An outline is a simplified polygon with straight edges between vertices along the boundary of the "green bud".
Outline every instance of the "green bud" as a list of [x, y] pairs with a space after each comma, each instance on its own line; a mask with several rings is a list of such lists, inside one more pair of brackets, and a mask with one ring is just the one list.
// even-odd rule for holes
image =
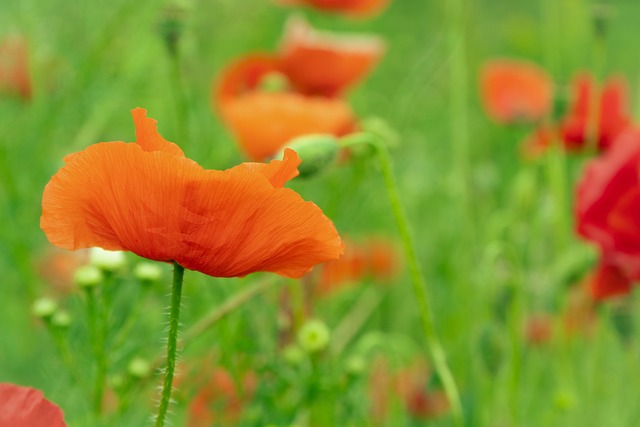
[[162, 270], [157, 263], [149, 262], [141, 262], [136, 265], [133, 271], [134, 275], [137, 279], [141, 281], [151, 282], [160, 281], [162, 274]]
[[359, 376], [365, 371], [366, 367], [366, 362], [364, 358], [360, 356], [350, 356], [345, 363], [345, 367], [348, 374], [355, 376]]
[[576, 405], [576, 400], [574, 395], [570, 392], [566, 390], [559, 390], [555, 393], [554, 400], [556, 407], [562, 410], [568, 410], [572, 408]]
[[283, 92], [289, 88], [289, 81], [285, 75], [279, 72], [274, 71], [266, 74], [260, 79], [259, 89], [264, 92]]
[[33, 303], [32, 308], [32, 312], [37, 318], [47, 319], [51, 318], [57, 309], [57, 303], [53, 300], [47, 297], [38, 299]]
[[330, 341], [330, 331], [326, 324], [319, 320], [311, 320], [302, 325], [296, 337], [301, 348], [307, 352], [312, 353], [320, 351], [326, 348]]
[[286, 346], [283, 350], [283, 357], [286, 362], [292, 365], [298, 365], [303, 362], [306, 356], [303, 350], [297, 345], [293, 344]]
[[76, 285], [82, 288], [91, 288], [99, 285], [104, 279], [103, 273], [96, 267], [92, 265], [88, 265], [80, 267], [76, 271], [74, 277], [74, 281]]
[[91, 264], [107, 272], [113, 272], [120, 269], [126, 265], [126, 260], [124, 252], [120, 251], [110, 251], [95, 247], [91, 249], [90, 254]]
[[302, 161], [298, 169], [302, 178], [306, 178], [314, 176], [330, 168], [335, 162], [340, 148], [338, 139], [334, 136], [329, 134], [311, 134], [294, 138], [288, 142], [285, 148], [289, 148], [297, 152]]
[[69, 314], [66, 310], [60, 310], [56, 311], [52, 318], [52, 324], [60, 328], [68, 328], [71, 323], [71, 318]]
[[141, 379], [145, 378], [149, 376], [151, 372], [151, 366], [149, 362], [145, 359], [139, 357], [135, 357], [137, 358], [132, 359], [129, 364], [127, 368], [128, 373], [133, 377]]

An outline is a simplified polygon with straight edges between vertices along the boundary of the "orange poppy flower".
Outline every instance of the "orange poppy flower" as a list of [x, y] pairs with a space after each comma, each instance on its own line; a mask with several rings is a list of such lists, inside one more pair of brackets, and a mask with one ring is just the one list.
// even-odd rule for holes
[[317, 97], [310, 97], [290, 92], [271, 93], [261, 92], [250, 92], [222, 104], [221, 112], [223, 118], [247, 155], [254, 160], [262, 160], [273, 155], [292, 139], [299, 136], [310, 134], [333, 134], [339, 136], [349, 133], [353, 129], [355, 120], [351, 110], [347, 103], [339, 99], [332, 99]]
[[541, 120], [551, 109], [553, 97], [553, 87], [552, 80], [546, 72], [535, 64], [524, 61], [505, 59], [488, 61], [483, 67], [481, 72], [480, 81], [482, 100], [488, 115], [498, 123], [533, 122]]
[[286, 150], [283, 160], [275, 160], [268, 164], [245, 163], [225, 171], [206, 170], [185, 156], [178, 146], [162, 138], [157, 132], [156, 121], [147, 117], [144, 108], [132, 111], [136, 128], [136, 143], [112, 142], [98, 143], [65, 158], [66, 164], [54, 176], [44, 189], [41, 227], [52, 244], [70, 250], [95, 246], [110, 250], [127, 250], [146, 258], [159, 261], [175, 261], [183, 267], [219, 277], [244, 276], [255, 271], [268, 271], [289, 277], [300, 277], [318, 263], [339, 257], [343, 250], [341, 241], [332, 223], [315, 204], [305, 201], [295, 192], [281, 187], [296, 174], [300, 160], [293, 150]]
[[551, 340], [553, 332], [553, 321], [552, 317], [544, 313], [537, 313], [527, 318], [525, 326], [525, 337], [528, 343], [532, 345], [543, 345]]
[[207, 427], [213, 425], [230, 426], [237, 425], [245, 405], [250, 401], [257, 384], [257, 380], [254, 372], [248, 372], [242, 377], [241, 387], [237, 387], [236, 383], [226, 369], [219, 367], [213, 373], [209, 381], [197, 393], [189, 405], [187, 427]]
[[381, 281], [389, 281], [398, 273], [400, 261], [394, 244], [381, 238], [372, 238], [359, 244], [348, 240], [345, 245], [345, 253], [340, 259], [327, 262], [320, 267], [320, 276], [316, 290], [322, 295], [327, 295], [350, 283], [356, 282], [368, 276]]
[[32, 388], [19, 386], [7, 383], [0, 383], [0, 426], [7, 427], [66, 427], [63, 413], [59, 407], [46, 399], [41, 391]]
[[281, 4], [294, 6], [301, 5], [305, 5], [329, 12], [341, 13], [346, 15], [357, 16], [370, 16], [383, 10], [388, 4], [390, 0], [280, 0]]
[[328, 32], [315, 31], [301, 16], [294, 16], [288, 21], [280, 50], [281, 64], [282, 70], [296, 89], [305, 94], [333, 97], [339, 95], [359, 81], [368, 74], [380, 59], [385, 49], [384, 43], [379, 37], [370, 35], [349, 35], [343, 36]]
[[263, 78], [270, 73], [283, 73], [282, 67], [278, 57], [264, 53], [252, 53], [232, 63], [225, 71], [215, 89], [214, 99], [216, 106], [220, 107], [224, 102], [229, 101], [247, 92], [259, 90]]
[[32, 91], [31, 82], [29, 72], [28, 53], [26, 40], [18, 36], [10, 36], [0, 43], [0, 90], [10, 93], [19, 95], [24, 99], [30, 99]]

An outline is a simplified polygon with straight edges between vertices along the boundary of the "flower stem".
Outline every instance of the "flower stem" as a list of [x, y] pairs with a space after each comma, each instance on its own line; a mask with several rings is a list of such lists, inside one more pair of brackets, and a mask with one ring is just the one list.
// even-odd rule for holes
[[180, 311], [184, 268], [174, 261], [174, 267], [170, 310], [169, 329], [167, 343], [167, 356], [162, 393], [155, 425], [156, 427], [160, 427], [164, 426], [167, 413], [169, 407], [176, 361]]
[[433, 314], [426, 288], [426, 285], [416, 255], [408, 221], [398, 193], [390, 157], [382, 136], [374, 133], [363, 132], [349, 135], [341, 139], [340, 144], [342, 148], [360, 145], [369, 145], [374, 149], [380, 164], [386, 190], [400, 235], [403, 247], [408, 264], [413, 290], [417, 301], [422, 329], [433, 360], [435, 370], [442, 381], [452, 412], [455, 425], [459, 427], [464, 425], [463, 413], [458, 389], [446, 359], [446, 354], [438, 338], [433, 318]]
[[104, 329], [101, 324], [101, 317], [98, 311], [98, 302], [95, 288], [91, 287], [86, 289], [87, 307], [87, 312], [94, 356], [96, 366], [96, 370], [94, 383], [93, 404], [93, 409], [96, 416], [102, 415], [102, 404], [103, 400], [107, 366], [106, 355], [104, 349], [105, 340]]

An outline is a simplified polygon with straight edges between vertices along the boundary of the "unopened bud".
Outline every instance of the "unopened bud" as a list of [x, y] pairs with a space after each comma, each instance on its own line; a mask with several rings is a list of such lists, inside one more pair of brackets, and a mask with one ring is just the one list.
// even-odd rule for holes
[[41, 298], [35, 301], [32, 306], [32, 312], [36, 317], [44, 319], [49, 319], [54, 314], [57, 309], [57, 304], [54, 300], [44, 297], [46, 298]]
[[134, 275], [138, 280], [148, 282], [154, 282], [160, 280], [162, 273], [162, 269], [156, 263], [148, 262], [141, 262], [136, 265], [133, 271]]
[[129, 374], [133, 377], [141, 379], [149, 376], [151, 372], [151, 366], [147, 360], [139, 357], [135, 357], [129, 364], [127, 370]]
[[277, 71], [273, 71], [266, 74], [260, 79], [259, 89], [264, 92], [282, 92], [288, 89], [290, 85], [289, 81], [285, 75]]
[[298, 365], [303, 362], [306, 356], [303, 350], [297, 345], [291, 344], [283, 349], [283, 357], [286, 362], [292, 365]]
[[361, 375], [365, 371], [366, 367], [366, 362], [364, 358], [360, 356], [351, 356], [346, 360], [345, 365], [346, 370], [350, 375], [357, 376]]
[[165, 42], [168, 52], [173, 56], [177, 55], [180, 38], [185, 26], [185, 22], [189, 8], [189, 4], [185, 1], [171, 0], [162, 10], [162, 15], [158, 27], [158, 29]]
[[326, 348], [330, 341], [330, 331], [326, 324], [319, 320], [310, 320], [303, 325], [298, 332], [297, 337], [300, 347], [309, 353], [314, 353], [322, 350]]
[[295, 138], [289, 141], [285, 147], [296, 151], [302, 162], [298, 168], [301, 177], [306, 178], [314, 176], [330, 168], [335, 162], [337, 158], [339, 149], [339, 142], [335, 136], [328, 134], [311, 134]]
[[74, 281], [76, 285], [82, 288], [91, 288], [99, 285], [104, 279], [102, 271], [98, 268], [92, 265], [88, 265], [80, 267], [76, 271], [74, 277]]
[[110, 251], [99, 248], [91, 248], [90, 254], [91, 264], [99, 268], [104, 271], [113, 272], [120, 269], [126, 265], [126, 260], [124, 252], [120, 251]]
[[71, 318], [69, 314], [66, 310], [60, 310], [56, 311], [51, 320], [53, 325], [58, 327], [61, 328], [66, 328], [70, 326], [71, 322]]

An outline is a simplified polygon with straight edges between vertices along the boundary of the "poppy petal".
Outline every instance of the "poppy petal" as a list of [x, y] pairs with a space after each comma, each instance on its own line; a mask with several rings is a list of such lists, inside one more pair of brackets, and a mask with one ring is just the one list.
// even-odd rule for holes
[[246, 56], [234, 62], [226, 68], [223, 72], [219, 82], [214, 85], [214, 101], [218, 106], [224, 102], [234, 98], [246, 92], [257, 89], [263, 77], [269, 73], [278, 72], [282, 72], [279, 58], [269, 54], [261, 53], [254, 53]]
[[157, 132], [157, 121], [146, 117], [147, 110], [141, 108], [137, 108], [131, 111], [132, 113], [136, 130], [136, 143], [145, 151], [161, 151], [181, 157], [184, 157], [184, 153], [177, 145], [166, 140]]
[[281, 47], [282, 68], [287, 77], [300, 92], [311, 95], [336, 96], [343, 92], [348, 88], [364, 78], [380, 59], [385, 49], [384, 42], [379, 37], [371, 35], [337, 35], [333, 33], [317, 31], [313, 28], [300, 16], [293, 16], [287, 23], [285, 33]]
[[238, 166], [260, 173], [268, 179], [274, 187], [282, 187], [290, 180], [299, 175], [298, 167], [301, 163], [301, 160], [295, 151], [288, 148], [284, 150], [284, 156], [283, 160], [273, 160], [267, 164], [254, 162], [244, 163]]
[[57, 406], [46, 399], [41, 391], [32, 388], [19, 386], [7, 383], [0, 383], [0, 426], [13, 427], [66, 427], [62, 410]]

